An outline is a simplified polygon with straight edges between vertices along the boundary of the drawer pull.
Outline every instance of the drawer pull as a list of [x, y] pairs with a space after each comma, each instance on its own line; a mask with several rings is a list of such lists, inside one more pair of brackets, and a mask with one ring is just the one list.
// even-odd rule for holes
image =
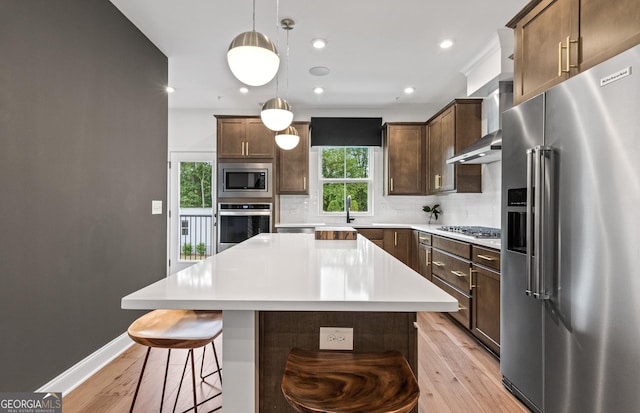
[[422, 242], [428, 242], [429, 237], [428, 239], [428, 237], [419, 236], [419, 241]]
[[495, 261], [496, 259], [496, 258], [484, 255], [478, 254], [477, 257], [488, 261]]
[[469, 279], [470, 277], [469, 284], [469, 290], [471, 291], [474, 289], [472, 288], [477, 288], [477, 286], [473, 284], [473, 273], [476, 273], [477, 271], [470, 268], [469, 271]]
[[458, 307], [458, 311], [463, 311], [467, 310], [467, 307], [465, 307], [459, 304]]
[[437, 261], [432, 261], [432, 264], [439, 267], [444, 267], [445, 265], [444, 263]]
[[459, 271], [453, 271], [453, 270], [450, 272], [458, 277], [465, 277], [468, 275], [463, 272]]

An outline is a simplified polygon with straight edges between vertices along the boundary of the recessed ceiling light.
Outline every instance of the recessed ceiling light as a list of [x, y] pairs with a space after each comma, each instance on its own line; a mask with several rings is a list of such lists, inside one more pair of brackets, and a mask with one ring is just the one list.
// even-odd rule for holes
[[167, 86], [165, 89], [167, 93], [171, 93], [175, 92], [175, 88], [171, 87], [172, 86]]
[[404, 93], [407, 94], [411, 94], [415, 92], [415, 88], [413, 87], [407, 87], [404, 89]]
[[324, 93], [324, 89], [321, 87], [315, 87], [314, 89], [314, 93], [319, 94], [320, 94]]
[[242, 87], [239, 89], [240, 93], [245, 94], [247, 94], [249, 91], [249, 89], [245, 87]]
[[321, 49], [325, 48], [327, 43], [326, 40], [319, 38], [315, 39], [313, 39], [312, 42], [313, 47], [317, 49]]
[[443, 41], [440, 44], [440, 48], [445, 49], [449, 48], [453, 45], [453, 41], [448, 39]]
[[330, 70], [329, 68], [322, 66], [314, 66], [316, 67], [312, 67], [309, 69], [309, 73], [315, 76], [324, 76], [328, 74], [329, 74]]

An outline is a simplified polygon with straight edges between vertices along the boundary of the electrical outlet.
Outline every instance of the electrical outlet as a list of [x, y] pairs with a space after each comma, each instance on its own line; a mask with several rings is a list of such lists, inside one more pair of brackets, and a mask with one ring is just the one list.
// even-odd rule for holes
[[353, 328], [320, 327], [320, 331], [319, 348], [322, 350], [353, 350]]

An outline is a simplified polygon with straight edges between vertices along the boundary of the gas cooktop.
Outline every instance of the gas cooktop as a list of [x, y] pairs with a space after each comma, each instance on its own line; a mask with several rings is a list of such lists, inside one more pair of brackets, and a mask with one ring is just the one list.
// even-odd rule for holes
[[501, 238], [501, 233], [499, 228], [495, 228], [478, 226], [443, 226], [438, 229], [449, 232], [453, 232], [477, 238], [496, 239]]

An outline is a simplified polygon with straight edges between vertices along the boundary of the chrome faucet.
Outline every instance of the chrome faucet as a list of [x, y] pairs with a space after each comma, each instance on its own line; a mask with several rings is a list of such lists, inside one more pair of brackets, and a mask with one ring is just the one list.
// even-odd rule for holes
[[346, 199], [345, 208], [346, 206], [346, 222], [349, 223], [350, 223], [356, 219], [354, 218], [350, 218], [350, 211], [352, 200], [351, 195], [348, 195]]

